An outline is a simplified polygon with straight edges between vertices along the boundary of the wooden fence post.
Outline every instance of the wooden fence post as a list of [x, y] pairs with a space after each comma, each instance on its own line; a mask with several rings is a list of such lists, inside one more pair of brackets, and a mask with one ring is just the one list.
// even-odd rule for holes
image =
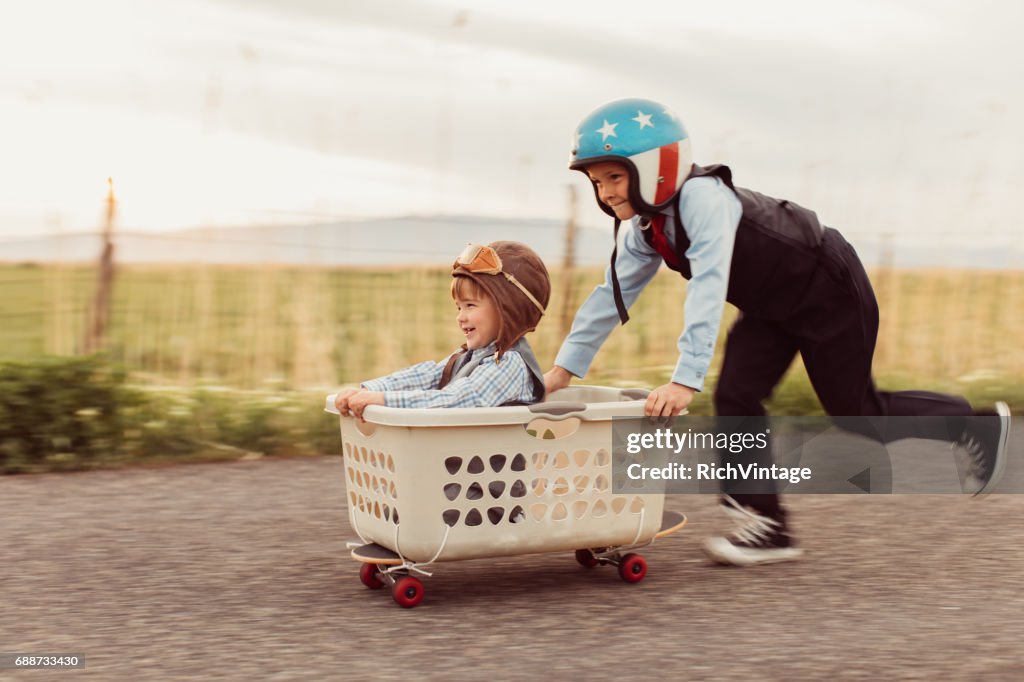
[[565, 235], [565, 245], [562, 272], [562, 305], [560, 313], [560, 336], [563, 340], [569, 333], [573, 317], [575, 283], [574, 279], [575, 257], [575, 244], [577, 228], [576, 221], [576, 186], [569, 185], [569, 207]]
[[114, 275], [114, 254], [113, 229], [117, 202], [113, 188], [112, 178], [108, 178], [108, 192], [106, 202], [106, 216], [103, 234], [103, 245], [98, 264], [96, 292], [90, 309], [83, 351], [88, 354], [104, 349], [107, 329], [110, 317], [110, 306]]

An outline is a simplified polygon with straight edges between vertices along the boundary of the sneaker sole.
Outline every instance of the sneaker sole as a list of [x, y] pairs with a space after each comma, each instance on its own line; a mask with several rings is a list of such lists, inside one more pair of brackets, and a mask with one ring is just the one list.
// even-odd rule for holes
[[991, 492], [999, 482], [1006, 464], [1008, 441], [1011, 423], [1011, 415], [1007, 404], [1001, 401], [994, 404], [1001, 423], [1001, 432], [992, 475], [982, 488], [975, 493], [974, 497], [984, 496]]
[[785, 562], [799, 559], [803, 554], [803, 550], [795, 547], [755, 550], [749, 550], [737, 547], [723, 537], [708, 538], [702, 545], [703, 552], [713, 561], [719, 564], [738, 566], [747, 566]]

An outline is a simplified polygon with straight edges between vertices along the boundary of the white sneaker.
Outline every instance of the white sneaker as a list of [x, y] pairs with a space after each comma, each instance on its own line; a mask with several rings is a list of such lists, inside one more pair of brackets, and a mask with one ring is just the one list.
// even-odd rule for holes
[[955, 444], [963, 448], [968, 458], [968, 470], [963, 481], [963, 492], [983, 495], [992, 491], [999, 481], [1005, 468], [1008, 439], [1011, 421], [1009, 408], [1005, 402], [996, 402], [994, 411], [976, 412], [974, 416], [968, 418], [963, 434]]
[[794, 560], [802, 556], [803, 550], [795, 546], [784, 521], [761, 515], [748, 508], [741, 506], [731, 496], [723, 495], [723, 509], [737, 524], [736, 530], [727, 537], [711, 537], [705, 541], [702, 548], [711, 560], [721, 564], [740, 566], [782, 562]]

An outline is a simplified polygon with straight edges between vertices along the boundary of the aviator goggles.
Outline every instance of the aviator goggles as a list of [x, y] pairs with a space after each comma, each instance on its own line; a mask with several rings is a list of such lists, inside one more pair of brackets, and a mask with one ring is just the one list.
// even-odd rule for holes
[[470, 243], [463, 251], [455, 262], [455, 267], [459, 267], [470, 273], [479, 274], [501, 274], [527, 297], [543, 315], [545, 310], [538, 300], [529, 292], [525, 286], [510, 273], [504, 272], [501, 259], [497, 252], [489, 246]]

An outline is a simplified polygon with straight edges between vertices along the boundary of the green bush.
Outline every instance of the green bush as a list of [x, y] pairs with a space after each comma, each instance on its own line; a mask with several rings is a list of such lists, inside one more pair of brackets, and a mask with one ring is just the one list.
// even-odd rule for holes
[[187, 461], [336, 453], [340, 448], [336, 419], [322, 411], [323, 395], [280, 391], [242, 391], [213, 386], [185, 388], [146, 388], [129, 386], [126, 374], [98, 356], [86, 358], [46, 358], [34, 362], [0, 363], [0, 474], [103, 468], [148, 461]]
[[122, 450], [124, 436], [122, 410], [145, 399], [138, 393], [125, 386], [125, 374], [97, 357], [67, 359], [61, 358], [0, 364], [0, 472], [13, 472], [86, 468]]

